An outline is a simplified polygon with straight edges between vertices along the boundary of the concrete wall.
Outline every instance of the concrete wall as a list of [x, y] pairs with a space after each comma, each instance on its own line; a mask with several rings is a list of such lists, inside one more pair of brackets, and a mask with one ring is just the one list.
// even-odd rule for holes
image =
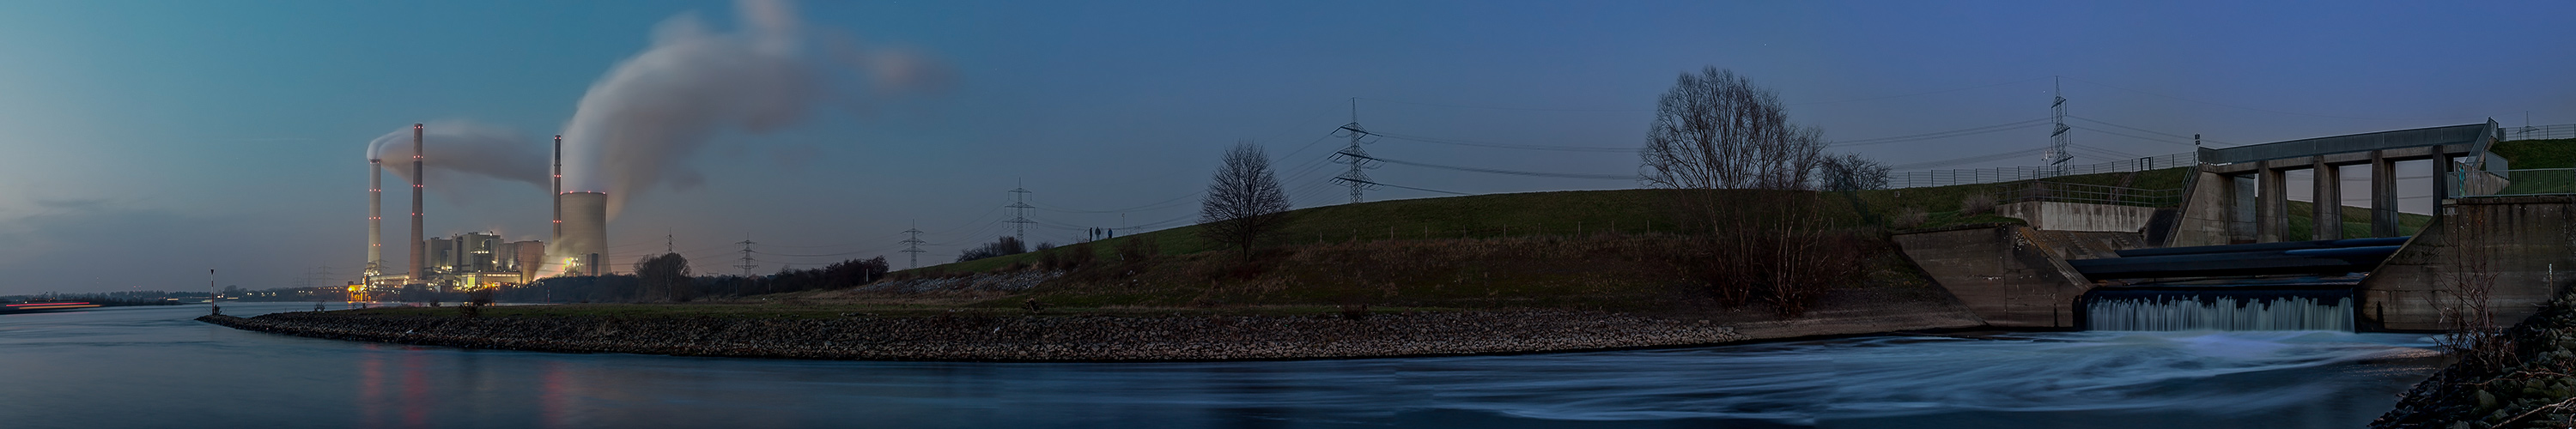
[[2089, 282], [2056, 255], [2061, 253], [2037, 238], [2037, 232], [2028, 227], [2015, 225], [1968, 228], [1900, 234], [1893, 237], [1906, 255], [1992, 327], [2076, 328], [2078, 321], [2075, 303], [2091, 287]]
[[2388, 330], [2440, 330], [2449, 328], [2442, 311], [2459, 303], [2453, 286], [2486, 282], [2493, 284], [2489, 307], [2495, 310], [2497, 324], [2510, 325], [2530, 315], [2574, 277], [2560, 271], [2576, 270], [2576, 228], [2569, 225], [2576, 217], [2576, 196], [2463, 198], [2445, 202], [2448, 210], [2377, 269], [2360, 286], [2360, 319]]
[[2001, 205], [1994, 208], [1999, 215], [2025, 220], [2034, 229], [2053, 231], [2108, 232], [2139, 232], [2154, 215], [2155, 209], [2149, 207], [2061, 202], [2029, 201]]
[[2135, 232], [2097, 232], [2033, 230], [2028, 236], [2038, 243], [2042, 249], [2061, 260], [2075, 260], [2119, 257], [2116, 252], [2122, 250], [2150, 248], [2142, 234]]
[[2165, 247], [2183, 247], [2232, 244], [2231, 226], [2238, 193], [2233, 179], [2204, 168], [2195, 168], [2195, 173], [2187, 183], [2184, 202], [2175, 223], [2174, 230], [2166, 236], [2168, 241], [2161, 244]]

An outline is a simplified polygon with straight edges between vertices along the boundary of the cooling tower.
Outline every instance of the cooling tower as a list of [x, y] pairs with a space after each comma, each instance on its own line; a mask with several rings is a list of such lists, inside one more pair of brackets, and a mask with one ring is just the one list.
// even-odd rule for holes
[[598, 275], [612, 271], [602, 266], [607, 258], [605, 220], [607, 194], [600, 192], [577, 191], [559, 194], [557, 202], [562, 212], [562, 231], [557, 243], [550, 243], [548, 247], [561, 249], [554, 252], [557, 260], [566, 263], [566, 267], [582, 275]]

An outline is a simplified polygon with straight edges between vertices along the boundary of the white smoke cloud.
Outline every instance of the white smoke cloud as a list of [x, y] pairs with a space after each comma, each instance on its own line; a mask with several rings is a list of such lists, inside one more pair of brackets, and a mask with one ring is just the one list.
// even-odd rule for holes
[[[522, 182], [545, 188], [550, 186], [547, 179], [550, 141], [530, 139], [512, 130], [461, 121], [443, 121], [424, 124], [422, 143], [427, 154], [422, 161], [429, 182], [455, 184], [458, 175], [479, 176], [508, 181]], [[370, 141], [367, 153], [368, 159], [382, 159], [385, 167], [395, 178], [393, 183], [407, 183], [411, 180], [412, 128], [405, 126]]]
[[[609, 192], [609, 213], [612, 218], [636, 195], [659, 187], [688, 188], [701, 184], [705, 177], [684, 162], [722, 131], [765, 133], [797, 123], [811, 111], [848, 92], [832, 87], [844, 76], [873, 75], [882, 87], [890, 78], [906, 82], [937, 82], [942, 69], [920, 55], [909, 53], [869, 55], [833, 32], [808, 31], [792, 6], [783, 1], [747, 0], [736, 3], [740, 28], [731, 33], [717, 32], [692, 13], [675, 16], [656, 27], [650, 48], [618, 64], [591, 86], [565, 129], [565, 190]], [[875, 62], [850, 58], [884, 58]]]

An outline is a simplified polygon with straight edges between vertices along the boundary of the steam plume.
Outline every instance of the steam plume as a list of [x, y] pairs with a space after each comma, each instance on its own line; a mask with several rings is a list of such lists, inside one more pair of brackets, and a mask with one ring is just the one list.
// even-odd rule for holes
[[832, 86], [840, 76], [875, 75], [880, 85], [937, 82], [938, 66], [909, 53], [872, 54], [838, 38], [825, 38], [805, 28], [792, 6], [783, 1], [747, 0], [736, 3], [739, 29], [729, 34], [712, 30], [694, 14], [676, 15], [657, 26], [650, 48], [620, 63], [591, 85], [565, 129], [565, 191], [607, 191], [609, 217], [615, 217], [629, 199], [657, 187], [689, 188], [701, 184], [705, 177], [683, 162], [719, 132], [735, 130], [758, 134], [793, 125], [825, 101], [840, 97]]
[[[527, 139], [515, 132], [506, 129], [459, 121], [428, 123], [423, 130], [422, 143], [431, 156], [423, 159], [423, 168], [428, 169], [426, 181], [454, 184], [451, 174], [473, 175], [531, 184], [541, 188], [546, 186], [547, 158], [539, 141]], [[404, 126], [373, 140], [368, 147], [368, 158], [387, 161], [382, 165], [402, 181], [407, 182], [411, 179], [411, 127]]]

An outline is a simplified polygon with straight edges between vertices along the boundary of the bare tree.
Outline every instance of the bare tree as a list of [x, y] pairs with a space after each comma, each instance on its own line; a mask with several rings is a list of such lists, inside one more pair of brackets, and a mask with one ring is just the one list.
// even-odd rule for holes
[[[1845, 234], [1834, 234], [1816, 195], [1818, 172], [1827, 162], [1821, 128], [1792, 124], [1776, 94], [1731, 71], [1709, 66], [1698, 73], [1684, 73], [1658, 101], [1658, 110], [1641, 154], [1640, 179], [1647, 187], [1669, 189], [1685, 220], [1707, 228], [1700, 245], [1676, 253], [1680, 267], [1702, 280], [1721, 304], [1738, 305], [1758, 300], [1770, 302], [1782, 316], [1797, 316], [1820, 291], [1857, 276], [1856, 246]], [[1850, 177], [1857, 182], [1867, 182], [1867, 177]], [[1864, 183], [1829, 183], [1836, 186]]]
[[1835, 191], [1850, 191], [1883, 189], [1887, 187], [1891, 168], [1885, 165], [1854, 154], [1827, 155], [1821, 163], [1821, 177], [1824, 190]]
[[635, 263], [635, 272], [643, 288], [643, 301], [666, 300], [676, 302], [687, 302], [695, 297], [694, 281], [688, 261], [681, 255], [674, 253], [668, 253], [661, 255], [649, 256]]
[[1791, 124], [1775, 92], [1753, 86], [1749, 80], [1731, 71], [1711, 66], [1696, 74], [1683, 73], [1658, 102], [1658, 109], [1644, 148], [1641, 179], [1650, 187], [1673, 189], [1748, 189], [1799, 190], [1810, 189], [1809, 177], [1823, 160], [1822, 129]]
[[1275, 232], [1286, 223], [1285, 212], [1291, 207], [1282, 187], [1278, 182], [1263, 148], [1249, 141], [1240, 141], [1228, 151], [1219, 170], [1215, 173], [1204, 198], [1200, 217], [1201, 235], [1209, 240], [1240, 248], [1246, 261], [1250, 261], [1250, 251], [1262, 238]]

